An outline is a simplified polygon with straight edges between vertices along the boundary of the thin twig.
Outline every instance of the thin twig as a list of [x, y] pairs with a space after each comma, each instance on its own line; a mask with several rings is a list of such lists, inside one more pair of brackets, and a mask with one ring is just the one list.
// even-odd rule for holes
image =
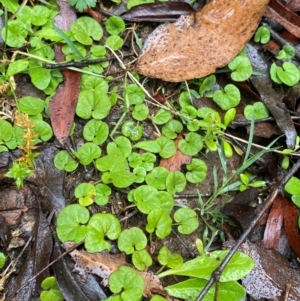
[[252, 230], [253, 230], [257, 223], [279, 194], [282, 194], [283, 187], [288, 181], [297, 171], [300, 167], [300, 161], [299, 159], [287, 173], [283, 179], [279, 182], [276, 188], [274, 188], [268, 199], [264, 205], [262, 209], [251, 223], [249, 227], [245, 231], [236, 242], [234, 246], [232, 247], [227, 255], [216, 270], [215, 270], [210, 279], [206, 285], [197, 298], [196, 301], [201, 301], [208, 292], [216, 280], [218, 274], [222, 275], [221, 274], [233, 256], [240, 246], [246, 239]]

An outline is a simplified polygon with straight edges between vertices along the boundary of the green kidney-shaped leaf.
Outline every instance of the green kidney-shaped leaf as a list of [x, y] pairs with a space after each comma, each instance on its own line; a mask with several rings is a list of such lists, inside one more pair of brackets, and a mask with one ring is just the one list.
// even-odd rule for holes
[[224, 87], [224, 91], [220, 90], [215, 91], [213, 95], [213, 99], [223, 110], [227, 110], [236, 106], [239, 104], [241, 98], [239, 89], [237, 87], [232, 84], [229, 84]]
[[113, 35], [117, 35], [121, 33], [125, 30], [125, 23], [121, 18], [116, 16], [111, 16], [113, 17], [109, 17], [105, 23], [106, 30], [107, 30], [109, 34]]
[[5, 39], [7, 45], [11, 47], [21, 47], [25, 42], [25, 38], [27, 37], [29, 30], [26, 25], [22, 22], [18, 20], [13, 20], [8, 22], [7, 31], [7, 36], [6, 34], [6, 30], [5, 26], [2, 30], [2, 35], [3, 39]]
[[65, 299], [64, 298], [59, 288], [55, 277], [51, 276], [53, 277], [48, 277], [43, 280], [41, 284], [41, 288], [42, 287], [44, 291], [40, 294], [40, 300], [43, 301], [62, 301]]
[[101, 153], [101, 150], [99, 146], [91, 142], [86, 142], [88, 143], [83, 144], [77, 153], [78, 154], [76, 154], [79, 159], [81, 164], [86, 165], [87, 165], [93, 162], [93, 160], [94, 160], [100, 157]]
[[93, 41], [93, 40], [98, 41], [102, 38], [103, 32], [102, 28], [98, 22], [93, 19], [89, 17], [80, 17], [76, 22], [72, 23], [71, 27], [71, 31], [73, 34], [75, 39], [79, 42], [84, 45], [91, 45]]
[[163, 246], [160, 250], [157, 258], [160, 264], [166, 266], [170, 268], [179, 268], [183, 263], [183, 259], [181, 255], [176, 253], [172, 253], [168, 248], [167, 246]]
[[191, 132], [187, 134], [184, 139], [181, 139], [178, 144], [178, 147], [180, 151], [184, 154], [189, 156], [193, 156], [200, 152], [201, 148], [202, 150], [203, 144], [202, 139], [200, 135], [196, 133], [192, 132]]
[[159, 125], [167, 123], [170, 120], [171, 116], [171, 112], [167, 110], [164, 109], [160, 109], [152, 119], [152, 120], [154, 123]]
[[90, 183], [80, 183], [75, 189], [74, 194], [77, 199], [78, 197], [79, 204], [83, 206], [88, 206], [92, 204], [96, 195], [96, 189], [94, 185]]
[[19, 101], [18, 107], [21, 112], [26, 113], [30, 115], [36, 115], [40, 113], [44, 110], [45, 106], [45, 101], [36, 97], [26, 96], [27, 97], [22, 97]]
[[152, 265], [152, 259], [147, 250], [143, 249], [142, 250], [134, 251], [132, 255], [132, 261], [134, 265], [138, 270], [142, 271], [146, 269], [150, 266]]
[[137, 143], [132, 147], [137, 148], [139, 148], [145, 150], [149, 152], [157, 153], [161, 151], [161, 148], [159, 144], [155, 141], [144, 141]]
[[10, 63], [7, 70], [6, 75], [7, 78], [11, 77], [11, 76], [19, 73], [27, 69], [29, 64], [28, 60], [23, 59], [19, 59]]
[[233, 71], [231, 75], [231, 78], [235, 81], [244, 81], [248, 79], [252, 74], [252, 66], [249, 58], [245, 56], [240, 55], [236, 57], [227, 65]]
[[80, 117], [84, 119], [89, 119], [92, 117], [95, 119], [102, 119], [106, 117], [109, 113], [111, 108], [111, 103], [109, 98], [105, 92], [99, 91], [99, 89], [95, 89], [94, 91], [88, 90], [84, 90], [80, 92], [77, 105], [76, 108], [76, 114]]
[[85, 225], [88, 221], [90, 216], [89, 211], [83, 206], [76, 204], [72, 204], [74, 205], [69, 205], [60, 211], [57, 218], [57, 227], [56, 229], [58, 238], [63, 242], [69, 241], [73, 241], [77, 243], [83, 241], [86, 235], [87, 230]]
[[107, 124], [106, 123], [99, 120], [91, 119], [93, 120], [88, 121], [83, 130], [83, 136], [87, 141], [91, 141], [98, 145], [103, 143], [107, 138], [108, 136], [109, 128]]
[[156, 141], [160, 148], [159, 155], [163, 158], [169, 158], [173, 156], [175, 154], [176, 150], [175, 142], [167, 137], [162, 136], [158, 138], [157, 137]]
[[11, 124], [7, 121], [2, 119], [0, 119], [0, 142], [2, 141], [6, 141], [4, 142], [11, 140], [13, 133], [13, 128]]
[[174, 194], [180, 192], [181, 192], [185, 189], [186, 183], [186, 179], [183, 173], [179, 172], [180, 171], [176, 171], [174, 172], [170, 172], [167, 177], [166, 180], [166, 187], [168, 192], [173, 195]]
[[175, 221], [180, 224], [178, 227], [178, 231], [182, 234], [190, 234], [198, 228], [199, 224], [199, 223], [196, 212], [190, 208], [180, 208], [175, 212], [174, 217]]
[[127, 254], [131, 254], [136, 250], [140, 250], [145, 248], [147, 244], [147, 238], [143, 231], [140, 228], [136, 227], [131, 227], [133, 228], [123, 230], [120, 235], [118, 239], [118, 246], [119, 250], [124, 252]]
[[120, 49], [123, 44], [123, 39], [120, 37], [116, 35], [112, 35], [107, 38], [105, 42], [107, 46], [109, 46], [112, 50], [116, 51], [116, 50]]
[[206, 177], [207, 171], [207, 167], [206, 163], [203, 160], [199, 159], [193, 158], [191, 162], [191, 163], [186, 166], [188, 171], [186, 174], [186, 178], [190, 183], [194, 183], [193, 184], [202, 182]]
[[157, 189], [151, 186], [146, 185], [142, 185], [135, 189], [134, 191], [134, 195], [133, 193], [135, 203], [136, 203], [138, 208], [142, 213], [146, 214], [150, 213], [153, 209], [161, 207], [160, 206], [160, 201], [158, 197], [158, 193]]
[[142, 277], [135, 272], [131, 267], [122, 266], [110, 275], [109, 280], [109, 286], [110, 290], [114, 293], [120, 293], [122, 290], [121, 296], [123, 301], [140, 301], [144, 291], [145, 287], [145, 283]]
[[181, 122], [177, 120], [173, 119], [169, 121], [162, 127], [162, 132], [167, 138], [174, 139], [176, 138], [178, 133], [179, 133], [183, 130], [183, 126]]
[[145, 93], [142, 88], [141, 88], [135, 84], [129, 84], [125, 89], [125, 93], [124, 91], [125, 96], [125, 100], [129, 102], [130, 105], [133, 105], [142, 104], [145, 99]]
[[291, 195], [300, 195], [300, 180], [296, 177], [292, 176], [290, 179], [286, 184], [284, 188], [285, 191]]
[[39, 134], [39, 138], [43, 141], [48, 141], [53, 135], [52, 129], [50, 125], [46, 122], [42, 120], [36, 120], [35, 119], [34, 124], [35, 122], [34, 131]]
[[121, 136], [119, 136], [112, 142], [108, 143], [107, 148], [107, 153], [108, 155], [117, 150], [119, 150], [122, 155], [126, 158], [127, 157], [131, 154], [132, 150], [131, 143], [129, 139], [125, 137]]
[[100, 184], [95, 185], [96, 191], [95, 203], [99, 205], [105, 205], [108, 201], [111, 194], [111, 188], [108, 186], [104, 184], [100, 183]]
[[85, 247], [88, 252], [100, 252], [104, 250], [110, 251], [111, 247], [110, 243], [104, 240], [106, 235], [110, 240], [116, 240], [119, 236], [121, 232], [121, 228], [120, 221], [113, 215], [109, 213], [97, 213], [92, 216], [87, 226], [87, 232], [85, 240]]
[[299, 82], [300, 77], [300, 73], [299, 70], [293, 63], [289, 62], [284, 62], [282, 65], [282, 67], [277, 66], [276, 71], [277, 75], [282, 82], [289, 86], [292, 86]]
[[78, 162], [75, 161], [69, 154], [66, 150], [62, 150], [55, 155], [54, 160], [54, 164], [56, 168], [60, 170], [64, 170], [68, 172], [71, 172], [75, 170], [78, 166]]
[[166, 187], [166, 179], [169, 173], [169, 171], [164, 167], [159, 166], [154, 168], [153, 169], [146, 177], [146, 183], [150, 186], [152, 186], [159, 190], [164, 190]]
[[255, 120], [265, 118], [269, 116], [269, 114], [268, 110], [265, 105], [261, 102], [257, 102], [252, 105], [247, 105], [244, 109], [244, 114], [246, 119], [251, 120], [254, 112], [254, 118]]
[[171, 219], [167, 210], [163, 208], [159, 208], [161, 209], [155, 209], [151, 211], [147, 217], [148, 224], [147, 222], [146, 228], [147, 232], [151, 233], [155, 232], [157, 236], [158, 237], [162, 239], [168, 236], [171, 232], [172, 219]]

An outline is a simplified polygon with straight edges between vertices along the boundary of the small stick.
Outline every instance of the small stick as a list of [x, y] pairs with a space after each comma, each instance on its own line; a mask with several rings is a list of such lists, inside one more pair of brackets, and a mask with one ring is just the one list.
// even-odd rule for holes
[[[110, 61], [116, 59], [115, 57], [110, 57], [106, 58], [102, 58], [86, 60], [78, 61], [73, 61], [61, 63], [52, 63], [54, 64], [48, 63], [44, 63], [43, 66], [44, 68], [49, 69], [60, 69], [70, 67], [84, 67], [89, 65], [98, 63], [103, 62]], [[131, 53], [123, 56], [123, 58], [126, 58], [132, 56], [134, 55]]]

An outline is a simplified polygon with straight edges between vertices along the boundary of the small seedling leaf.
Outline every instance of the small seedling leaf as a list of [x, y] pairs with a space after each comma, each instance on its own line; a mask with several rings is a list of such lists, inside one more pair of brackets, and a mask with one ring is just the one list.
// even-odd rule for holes
[[130, 84], [125, 88], [124, 95], [125, 93], [124, 98], [128, 101], [130, 105], [142, 104], [144, 102], [145, 98], [145, 93], [142, 88], [141, 88], [135, 84]]
[[124, 31], [125, 29], [125, 23], [121, 18], [114, 16], [110, 17], [109, 17], [105, 23], [105, 25], [107, 32], [111, 35], [118, 35]]
[[295, 55], [295, 48], [293, 46], [289, 45], [284, 45], [282, 49], [278, 54], [276, 58], [279, 59], [292, 59]]
[[136, 125], [135, 122], [128, 120], [129, 121], [125, 121], [122, 127], [122, 134], [127, 137], [133, 141], [137, 141], [138, 140], [142, 137], [143, 131], [143, 127], [140, 125]]
[[172, 219], [170, 217], [166, 209], [162, 208], [158, 209], [155, 209], [151, 211], [147, 217], [148, 224], [147, 222], [146, 228], [147, 232], [151, 233], [155, 232], [157, 236], [158, 237], [162, 239], [168, 236], [171, 232]]
[[300, 77], [300, 73], [299, 70], [293, 63], [289, 62], [284, 62], [282, 65], [282, 67], [277, 66], [276, 71], [277, 75], [281, 81], [285, 84], [289, 86], [292, 86], [299, 82]]
[[95, 185], [96, 191], [95, 203], [99, 205], [103, 205], [107, 204], [107, 203], [109, 199], [110, 194], [111, 196], [111, 189], [109, 186], [100, 183], [100, 184]]
[[157, 258], [160, 264], [164, 266], [166, 266], [170, 268], [174, 268], [175, 269], [180, 267], [183, 263], [183, 259], [181, 255], [176, 253], [172, 253], [168, 248], [167, 246], [163, 246], [160, 250]]
[[241, 98], [239, 89], [235, 86], [233, 84], [229, 84], [224, 87], [224, 91], [220, 90], [215, 91], [213, 95], [213, 99], [223, 110], [227, 110], [236, 106], [239, 104]]
[[64, 297], [60, 291], [55, 277], [51, 276], [53, 277], [48, 277], [42, 281], [41, 286], [42, 287], [44, 291], [40, 294], [40, 297], [41, 301], [60, 301], [64, 300]]
[[132, 113], [132, 116], [135, 120], [142, 121], [146, 119], [149, 113], [149, 107], [144, 104], [136, 104]]
[[187, 134], [184, 139], [181, 139], [178, 144], [178, 147], [180, 151], [184, 154], [189, 156], [193, 156], [200, 152], [201, 148], [202, 150], [203, 144], [202, 139], [200, 135], [196, 133], [192, 132], [191, 132]]
[[164, 190], [166, 187], [166, 179], [169, 173], [169, 172], [166, 168], [162, 167], [155, 167], [146, 177], [146, 183], [150, 186], [152, 186], [159, 190]]
[[142, 185], [135, 189], [134, 192], [134, 200], [139, 210], [140, 211], [145, 214], [148, 214], [153, 210], [160, 207], [160, 202], [158, 197], [157, 196], [158, 192], [157, 189], [151, 186], [146, 185]]
[[108, 155], [111, 154], [117, 150], [118, 151], [126, 158], [131, 154], [132, 150], [131, 143], [129, 139], [123, 136], [118, 136], [114, 141], [109, 143], [107, 146], [107, 153]]
[[111, 246], [109, 242], [105, 241], [105, 235], [111, 240], [117, 240], [121, 232], [121, 228], [120, 221], [113, 215], [109, 213], [97, 213], [92, 216], [87, 226], [87, 232], [85, 240], [85, 247], [88, 252], [100, 252], [104, 250], [111, 251]]
[[136, 227], [131, 227], [133, 228], [123, 230], [120, 235], [118, 239], [118, 246], [119, 250], [124, 252], [127, 254], [131, 254], [136, 250], [141, 250], [145, 248], [147, 244], [147, 238], [146, 236], [140, 228]]
[[109, 129], [108, 125], [104, 122], [99, 120], [91, 119], [93, 120], [88, 121], [84, 127], [83, 132], [83, 136], [87, 141], [91, 141], [96, 144], [99, 145], [103, 143], [107, 139], [108, 135]]
[[285, 191], [291, 195], [300, 195], [300, 180], [296, 177], [293, 176], [286, 184], [284, 188]]
[[139, 301], [142, 297], [145, 286], [144, 279], [139, 275], [130, 267], [122, 266], [117, 270], [110, 275], [109, 280], [109, 286], [110, 290], [114, 293], [120, 293], [122, 290], [121, 296], [123, 301]]
[[134, 251], [132, 255], [132, 261], [135, 267], [140, 271], [145, 270], [150, 266], [152, 265], [152, 259], [147, 250], [143, 249], [142, 250]]
[[57, 219], [57, 227], [56, 229], [58, 238], [63, 242], [69, 241], [73, 241], [77, 243], [83, 241], [86, 235], [87, 230], [85, 225], [88, 221], [90, 217], [89, 211], [85, 207], [78, 204], [73, 204], [66, 207], [59, 212]]
[[166, 137], [162, 136], [158, 138], [157, 137], [156, 142], [160, 148], [159, 155], [163, 158], [169, 158], [174, 155], [174, 154], [176, 151], [176, 147], [174, 141]]
[[170, 172], [167, 177], [166, 180], [166, 187], [168, 192], [172, 195], [176, 193], [181, 192], [185, 189], [186, 183], [186, 179], [183, 173], [179, 172], [180, 171], [176, 171], [174, 172]]
[[186, 179], [191, 183], [199, 183], [203, 181], [206, 177], [207, 171], [207, 166], [205, 162], [203, 160], [199, 159], [193, 158], [191, 162], [191, 163], [186, 166], [188, 171], [186, 174]]
[[231, 74], [231, 78], [235, 81], [244, 81], [248, 79], [252, 74], [252, 66], [250, 61], [248, 57], [240, 55], [236, 57], [228, 64], [229, 70], [230, 68], [233, 72]]
[[112, 35], [107, 38], [105, 42], [107, 46], [108, 46], [113, 50], [115, 51], [121, 48], [123, 44], [123, 39], [116, 35]]
[[254, 37], [254, 41], [258, 43], [259, 42], [263, 44], [266, 44], [270, 39], [270, 32], [268, 28], [264, 26], [260, 26], [257, 30]]
[[180, 208], [175, 212], [174, 216], [174, 220], [181, 225], [178, 226], [178, 231], [182, 234], [190, 234], [197, 229], [199, 225], [199, 221], [198, 221], [196, 212], [193, 210], [189, 208]]
[[253, 112], [254, 114], [254, 118], [255, 120], [265, 118], [269, 116], [269, 114], [268, 110], [264, 104], [265, 103], [259, 102], [257, 102], [252, 105], [247, 105], [244, 110], [245, 119], [252, 120]]
[[158, 200], [159, 198], [160, 204], [160, 208], [164, 208], [168, 212], [170, 213], [172, 210], [174, 206], [174, 199], [171, 194], [165, 191], [159, 191], [157, 195]]
[[163, 109], [160, 109], [153, 118], [152, 120], [154, 123], [159, 125], [164, 124], [170, 120], [171, 116], [171, 112], [167, 110]]
[[94, 201], [94, 199], [96, 195], [96, 190], [95, 186], [89, 183], [80, 183], [75, 189], [74, 194], [77, 199], [78, 197], [79, 204], [86, 207], [87, 206], [91, 205]]
[[54, 162], [55, 167], [60, 170], [64, 170], [68, 172], [71, 172], [75, 170], [78, 166], [78, 162], [77, 162], [71, 157], [67, 151], [63, 150], [62, 150], [55, 155]]
[[45, 106], [45, 101], [44, 101], [41, 99], [34, 97], [28, 96], [24, 96], [26, 97], [22, 97], [19, 101], [18, 107], [19, 109], [22, 113], [26, 113], [29, 115], [36, 115], [40, 113], [44, 110]]
[[102, 38], [103, 34], [103, 32], [102, 28], [99, 23], [95, 20], [89, 17], [83, 16], [85, 17], [81, 17], [74, 22], [71, 26], [71, 32], [72, 32], [75, 39], [79, 42], [84, 45], [91, 45], [93, 41], [93, 40], [98, 41]]
[[173, 119], [171, 120], [170, 120], [162, 127], [162, 131], [163, 135], [170, 139], [174, 139], [176, 138], [178, 133], [179, 133], [183, 130], [183, 126], [181, 122], [177, 120]]
[[86, 165], [87, 165], [93, 162], [93, 160], [94, 160], [100, 157], [101, 153], [101, 150], [99, 146], [91, 142], [89, 142], [84, 144], [83, 144], [77, 153], [78, 154], [76, 154], [79, 159], [81, 164]]

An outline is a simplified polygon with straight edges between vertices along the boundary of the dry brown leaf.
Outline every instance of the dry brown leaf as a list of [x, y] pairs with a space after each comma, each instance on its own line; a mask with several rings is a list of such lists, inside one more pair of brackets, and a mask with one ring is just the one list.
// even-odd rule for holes
[[158, 78], [166, 81], [177, 82], [199, 77], [202, 77], [212, 73], [218, 68], [222, 67], [229, 63], [240, 51], [253, 34], [267, 5], [270, 0], [211, 0], [201, 11], [189, 15], [181, 16], [177, 22], [164, 24], [155, 29], [149, 36], [145, 43], [143, 50], [137, 61], [136, 69], [140, 73], [146, 76]]
[[275, 0], [271, 0], [269, 5], [266, 10], [264, 14], [266, 17], [274, 19], [276, 21], [284, 27], [291, 33], [298, 38], [300, 38], [300, 18], [299, 16], [288, 9], [279, 2]]
[[[131, 266], [126, 262], [124, 254], [111, 254], [105, 251], [100, 253], [89, 253], [83, 250], [79, 251], [75, 249], [74, 251], [70, 252], [70, 254], [74, 261], [76, 262], [74, 270], [80, 274], [84, 280], [88, 272], [89, 273], [95, 274], [102, 278], [102, 284], [107, 287], [108, 281], [109, 276], [121, 266]], [[142, 276], [145, 282], [144, 296], [149, 298], [155, 293], [165, 295], [165, 293], [160, 281], [157, 276], [150, 272], [142, 272], [135, 269], [136, 272], [141, 276]], [[68, 249], [72, 248], [73, 244], [71, 243], [65, 243], [64, 248]]]

